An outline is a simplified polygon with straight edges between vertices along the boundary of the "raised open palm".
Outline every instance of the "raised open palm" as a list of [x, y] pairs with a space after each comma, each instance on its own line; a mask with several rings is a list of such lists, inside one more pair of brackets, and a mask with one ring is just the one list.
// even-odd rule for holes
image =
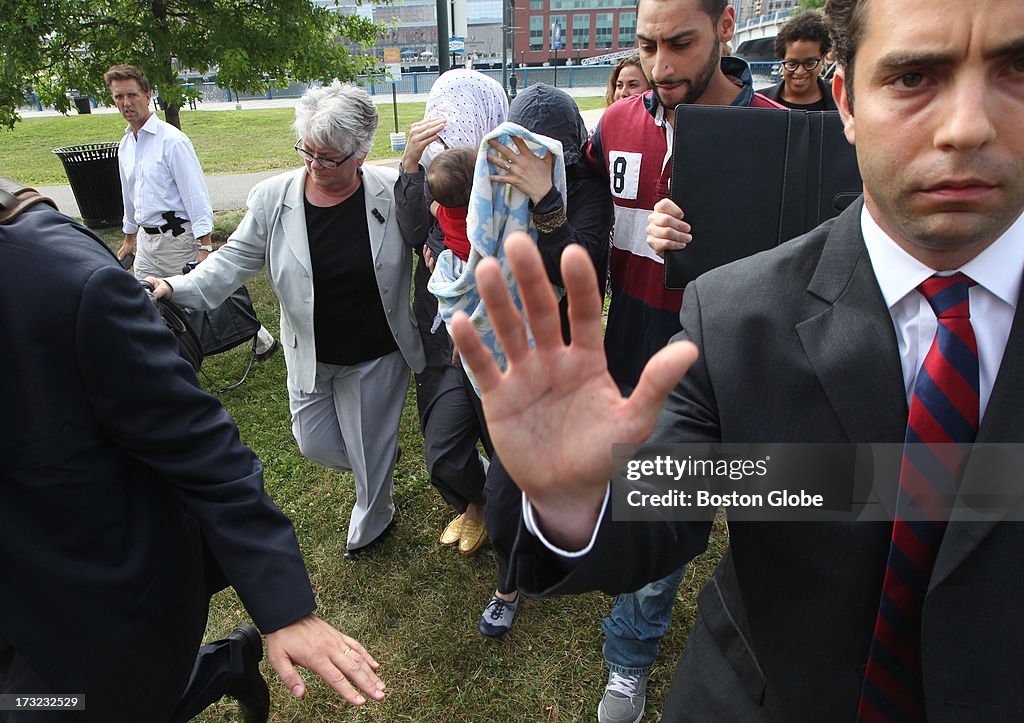
[[533, 503], [548, 538], [568, 550], [584, 546], [592, 532], [612, 469], [612, 445], [616, 443], [639, 444], [651, 434], [663, 400], [697, 357], [696, 347], [687, 341], [670, 344], [651, 359], [631, 397], [623, 398], [607, 370], [602, 338], [601, 305], [594, 269], [585, 250], [572, 244], [564, 252], [560, 263], [569, 301], [572, 345], [563, 344], [557, 303], [537, 249], [525, 234], [515, 234], [506, 241], [506, 252], [521, 293], [526, 314], [534, 339], [534, 349], [529, 348], [524, 322], [506, 290], [498, 262], [488, 258], [477, 267], [477, 283], [497, 335], [508, 356], [508, 369], [501, 371], [464, 314], [453, 319], [453, 333], [464, 360], [475, 373], [491, 438], [508, 472]]

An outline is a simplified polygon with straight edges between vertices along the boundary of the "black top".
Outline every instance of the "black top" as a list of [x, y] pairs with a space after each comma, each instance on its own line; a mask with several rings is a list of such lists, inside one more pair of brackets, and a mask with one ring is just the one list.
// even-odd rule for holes
[[776, 101], [790, 109], [808, 111], [824, 111], [830, 109], [826, 103], [824, 96], [817, 101], [809, 104], [801, 104], [790, 101], [780, 96]]
[[313, 275], [314, 313], [314, 332], [317, 360], [323, 363], [348, 366], [375, 359], [397, 350], [397, 345], [388, 323], [375, 276], [366, 215], [363, 185], [346, 200], [332, 207], [318, 207], [305, 200], [306, 227]]
[[830, 85], [819, 77], [815, 80], [821, 93], [821, 100], [811, 104], [799, 104], [788, 101], [782, 98], [782, 92], [785, 82], [781, 80], [778, 84], [759, 90], [759, 93], [791, 109], [807, 111], [834, 111], [838, 109], [833, 98]]
[[[560, 269], [561, 254], [569, 244], [580, 244], [587, 250], [595, 267], [599, 289], [604, 292], [607, 267], [609, 236], [613, 218], [613, 208], [607, 179], [596, 176], [585, 164], [580, 162], [588, 134], [575, 101], [563, 91], [538, 82], [525, 88], [510, 105], [508, 120], [538, 133], [556, 139], [562, 144], [566, 175], [567, 196], [564, 200], [554, 187], [535, 205], [531, 202], [531, 212], [545, 215], [565, 205], [566, 223], [548, 233], [538, 232], [537, 246], [542, 256], [549, 280], [555, 285], [564, 286]], [[570, 341], [567, 313], [567, 300], [564, 296], [560, 303], [563, 337], [566, 342]]]
[[[567, 220], [565, 224], [549, 233], [538, 232], [537, 245], [550, 281], [559, 286], [564, 286], [560, 268], [561, 254], [568, 245], [574, 243], [582, 245], [591, 257], [598, 279], [598, 287], [603, 298], [605, 292], [610, 232], [613, 220], [613, 208], [607, 180], [599, 178], [584, 164], [576, 164], [566, 168], [568, 198], [565, 204]], [[553, 186], [545, 197], [530, 210], [536, 213], [548, 213], [562, 206], [562, 197]], [[568, 318], [568, 300], [564, 295], [560, 303], [563, 338], [566, 342], [570, 341]]]

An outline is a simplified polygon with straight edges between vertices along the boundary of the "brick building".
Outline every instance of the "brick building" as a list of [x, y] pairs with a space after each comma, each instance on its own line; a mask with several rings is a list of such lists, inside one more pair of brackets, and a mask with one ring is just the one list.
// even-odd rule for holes
[[514, 0], [513, 47], [515, 64], [540, 65], [547, 62], [555, 63], [555, 55], [552, 45], [552, 25], [558, 22], [561, 30], [561, 48], [557, 54], [557, 63], [562, 66], [570, 56], [574, 63], [586, 57], [610, 53], [635, 47], [636, 15], [635, 0]]

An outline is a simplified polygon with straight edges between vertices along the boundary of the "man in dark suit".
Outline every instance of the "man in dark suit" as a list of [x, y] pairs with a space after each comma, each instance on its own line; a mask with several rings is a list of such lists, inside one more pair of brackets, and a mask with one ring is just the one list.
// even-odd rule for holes
[[[78, 719], [101, 721], [183, 720], [228, 691], [250, 705], [246, 719], [266, 719], [266, 686], [252, 667], [262, 654], [258, 633], [241, 630], [223, 644], [205, 648], [197, 661], [211, 593], [231, 583], [267, 641], [268, 658], [292, 694], [302, 696], [305, 688], [295, 664], [316, 672], [353, 705], [384, 696], [374, 660], [361, 646], [314, 615], [315, 601], [291, 523], [264, 492], [261, 462], [239, 440], [237, 428], [217, 400], [203, 392], [143, 289], [96, 236], [45, 204], [36, 203], [0, 227], [0, 325], [2, 397], [0, 424], [0, 693], [85, 695], [85, 710]], [[45, 720], [47, 714], [0, 711], [0, 719]], [[17, 198], [4, 192], [0, 206], [11, 207]], [[75, 714], [55, 712], [57, 720], [75, 720]]]
[[[658, 442], [924, 442], [936, 441], [916, 425], [928, 408], [927, 381], [973, 355], [973, 382], [962, 376], [943, 396], [977, 443], [1019, 443], [1024, 439], [1024, 401], [1016, 388], [1024, 366], [1024, 320], [1016, 305], [1024, 269], [1024, 7], [1016, 0], [830, 0], [827, 6], [840, 65], [834, 89], [849, 141], [856, 144], [865, 198], [827, 224], [779, 248], [706, 274], [688, 287], [681, 317], [685, 331], [651, 360], [630, 399], [621, 399], [608, 375], [600, 343], [601, 316], [591, 272], [571, 248], [563, 258], [574, 344], [563, 348], [554, 303], [543, 282], [543, 267], [525, 239], [509, 241], [508, 254], [523, 294], [535, 346], [530, 348], [495, 264], [481, 264], [477, 278], [510, 363], [504, 374], [483, 350], [466, 319], [457, 319], [454, 332], [483, 392], [483, 403], [494, 445], [528, 499], [514, 561], [521, 589], [537, 595], [600, 588], [613, 593], [657, 578], [705, 548], [711, 522], [617, 522], [606, 508], [612, 443]], [[664, 720], [1013, 720], [1024, 710], [1024, 636], [1018, 623], [1024, 588], [1015, 572], [1024, 560], [1024, 528], [1017, 521], [969, 521], [961, 504], [948, 519], [924, 521], [935, 534], [904, 556], [914, 570], [901, 591], [890, 584], [909, 570], [902, 555], [905, 531], [926, 528], [899, 522], [730, 523], [730, 546], [714, 576], [699, 596], [699, 613], [667, 705]], [[969, 456], [959, 479], [958, 503], [994, 481]], [[950, 310], [937, 302], [932, 287], [958, 288], [956, 346], [973, 354], [950, 353]], [[898, 518], [909, 487], [903, 465], [895, 499]], [[652, 233], [669, 237], [680, 230], [673, 222]], [[937, 413], [929, 430], [950, 421]], [[997, 480], [1019, 488], [1019, 477]]]

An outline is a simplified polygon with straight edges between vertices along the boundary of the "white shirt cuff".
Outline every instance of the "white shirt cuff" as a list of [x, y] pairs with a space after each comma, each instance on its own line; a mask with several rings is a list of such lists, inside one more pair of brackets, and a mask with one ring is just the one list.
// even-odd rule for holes
[[610, 482], [606, 488], [606, 492], [594, 530], [588, 543], [584, 548], [578, 551], [568, 551], [560, 549], [545, 538], [536, 520], [533, 506], [525, 494], [522, 494], [522, 507], [524, 523], [528, 531], [533, 535], [550, 551], [560, 556], [571, 559], [582, 557], [590, 552], [596, 539], [599, 528], [600, 529], [610, 496]]

